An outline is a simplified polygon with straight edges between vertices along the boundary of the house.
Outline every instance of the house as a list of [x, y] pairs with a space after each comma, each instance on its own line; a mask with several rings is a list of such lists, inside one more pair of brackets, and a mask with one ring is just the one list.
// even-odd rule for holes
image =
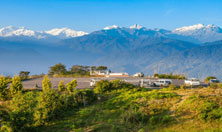
[[105, 76], [107, 77], [128, 77], [129, 75], [129, 74], [124, 72], [122, 73], [110, 73]]
[[90, 70], [90, 75], [99, 76], [107, 76], [105, 75], [109, 74], [110, 70], [93, 70], [95, 71]]

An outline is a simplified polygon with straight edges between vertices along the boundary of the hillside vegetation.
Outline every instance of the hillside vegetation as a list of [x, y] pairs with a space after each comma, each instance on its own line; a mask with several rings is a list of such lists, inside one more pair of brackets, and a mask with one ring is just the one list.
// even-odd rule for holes
[[[76, 83], [76, 79], [65, 85], [61, 81], [59, 91], [52, 89], [50, 81], [46, 76], [43, 81], [43, 91], [25, 91], [20, 89], [12, 94], [4, 94], [9, 96], [6, 100], [1, 102], [1, 131], [63, 131], [86, 132], [137, 132], [164, 131], [169, 132], [206, 131], [222, 131], [222, 127], [221, 123], [222, 119], [222, 85], [213, 84], [207, 88], [201, 88], [190, 89], [182, 86], [179, 88], [171, 85], [170, 87], [157, 90], [153, 90], [142, 88], [117, 80], [110, 81], [104, 80], [99, 81], [93, 89], [89, 89], [79, 90], [75, 89]], [[20, 84], [18, 79], [16, 80], [17, 84]], [[22, 87], [19, 85], [14, 85], [15, 86]]]

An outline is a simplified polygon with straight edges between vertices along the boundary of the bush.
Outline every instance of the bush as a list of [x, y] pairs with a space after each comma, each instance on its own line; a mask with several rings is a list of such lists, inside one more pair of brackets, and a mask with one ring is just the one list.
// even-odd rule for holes
[[21, 78], [18, 76], [14, 76], [14, 78], [12, 78], [12, 82], [10, 86], [10, 89], [11, 95], [17, 94], [17, 93], [22, 91], [23, 87], [22, 83], [21, 82]]
[[213, 89], [217, 89], [218, 88], [218, 84], [216, 83], [211, 83], [209, 87]]
[[34, 123], [33, 116], [35, 106], [36, 108], [37, 102], [36, 98], [38, 97], [38, 93], [36, 92], [28, 92], [24, 94], [20, 93], [16, 94], [10, 102], [10, 103], [9, 107], [10, 111], [8, 114], [8, 117], [4, 117], [3, 115], [3, 118], [7, 118], [8, 119], [3, 119], [6, 121], [4, 125], [5, 126], [4, 129], [10, 129], [14, 131], [28, 131], [30, 126]]
[[47, 122], [52, 120], [53, 119], [57, 117], [60, 117], [61, 113], [60, 112], [62, 111], [59, 93], [55, 91], [52, 89], [47, 89], [43, 92], [41, 92], [41, 93], [37, 99], [38, 100], [38, 104], [35, 110], [34, 116], [35, 124], [38, 125], [43, 125]]
[[8, 88], [9, 80], [7, 78], [2, 75], [1, 77], [0, 75], [0, 99], [4, 99], [3, 100], [7, 98], [8, 91], [7, 86]]
[[65, 88], [64, 82], [65, 81], [61, 80], [58, 86], [58, 91], [62, 92], [65, 91], [66, 87]]
[[100, 94], [107, 92], [105, 91], [110, 91], [112, 89], [111, 84], [108, 80], [102, 80], [98, 81], [95, 85], [95, 88], [93, 89], [95, 93]]
[[66, 84], [67, 88], [67, 90], [69, 93], [73, 92], [74, 89], [77, 85], [77, 80], [75, 79], [74, 78], [71, 82]]
[[84, 105], [89, 104], [97, 99], [97, 97], [94, 93], [93, 90], [88, 89], [84, 89], [78, 90], [76, 89], [73, 94], [75, 102], [79, 105], [82, 106], [82, 105], [86, 106]]
[[140, 112], [132, 110], [128, 110], [130, 111], [124, 112], [124, 113], [122, 117], [122, 118], [125, 123], [129, 123], [134, 124], [144, 123], [148, 122], [149, 118], [148, 116]]
[[177, 90], [178, 89], [175, 85], [171, 84], [170, 84], [168, 88], [171, 90]]
[[44, 78], [42, 82], [42, 90], [45, 91], [49, 89], [51, 89], [52, 85], [50, 80], [47, 75], [45, 76], [44, 77]]

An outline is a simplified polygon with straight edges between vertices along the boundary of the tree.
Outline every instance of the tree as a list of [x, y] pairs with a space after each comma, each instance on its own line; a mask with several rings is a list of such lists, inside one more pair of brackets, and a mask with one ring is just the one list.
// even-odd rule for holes
[[14, 76], [12, 79], [12, 83], [10, 85], [10, 91], [12, 95], [13, 95], [21, 91], [22, 91], [23, 87], [21, 80], [22, 79], [18, 76]]
[[216, 79], [216, 77], [212, 76], [210, 76], [208, 77], [204, 80], [207, 84], [211, 79]]
[[108, 69], [107, 66], [99, 66], [95, 69], [98, 70], [107, 70]]
[[28, 75], [31, 73], [27, 71], [20, 71], [19, 76], [21, 79], [28, 79]]
[[67, 90], [69, 93], [73, 92], [73, 90], [77, 85], [77, 81], [78, 80], [74, 79], [72, 81], [66, 84], [67, 88]]
[[62, 107], [60, 99], [60, 94], [53, 89], [48, 89], [44, 92], [42, 92], [41, 91], [40, 96], [37, 97], [37, 100], [38, 102], [34, 112], [34, 119], [35, 125], [43, 125], [47, 122], [51, 121], [52, 119], [57, 118], [60, 116], [61, 116]]
[[3, 99], [7, 97], [7, 91], [8, 93], [7, 89], [9, 82], [9, 80], [7, 78], [2, 75], [0, 77], [0, 98], [4, 98]]
[[62, 75], [66, 74], [67, 70], [66, 71], [66, 66], [61, 63], [57, 63], [59, 64], [55, 64], [55, 65], [50, 67], [49, 74], [52, 75], [56, 74], [61, 75]]
[[65, 91], [66, 87], [65, 88], [64, 82], [65, 81], [61, 80], [58, 86], [58, 91], [63, 92], [61, 91]]
[[47, 89], [51, 89], [52, 85], [50, 80], [47, 75], [45, 76], [44, 77], [44, 78], [42, 82], [42, 87], [43, 91], [46, 91]]
[[80, 74], [84, 75], [88, 73], [89, 73], [89, 66], [75, 65], [74, 64], [70, 70], [71, 73], [76, 74]]

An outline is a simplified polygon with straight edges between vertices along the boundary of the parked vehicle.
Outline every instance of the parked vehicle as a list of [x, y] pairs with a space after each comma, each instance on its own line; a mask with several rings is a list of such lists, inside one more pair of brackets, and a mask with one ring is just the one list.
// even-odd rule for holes
[[141, 79], [139, 82], [140, 87], [147, 87], [151, 85], [151, 80], [149, 79]]
[[144, 73], [140, 72], [137, 73], [132, 76], [137, 77], [144, 77]]
[[155, 86], [170, 86], [168, 85], [172, 84], [172, 80], [170, 79], [159, 79], [152, 84]]
[[199, 79], [195, 78], [190, 78], [186, 80], [185, 81], [185, 85], [195, 86], [199, 86], [200, 84], [200, 83]]
[[95, 86], [96, 82], [100, 81], [98, 80], [100, 79], [91, 79], [90, 82], [90, 87], [91, 87]]
[[217, 79], [210, 79], [208, 85], [210, 85], [212, 83], [219, 83], [221, 82]]

